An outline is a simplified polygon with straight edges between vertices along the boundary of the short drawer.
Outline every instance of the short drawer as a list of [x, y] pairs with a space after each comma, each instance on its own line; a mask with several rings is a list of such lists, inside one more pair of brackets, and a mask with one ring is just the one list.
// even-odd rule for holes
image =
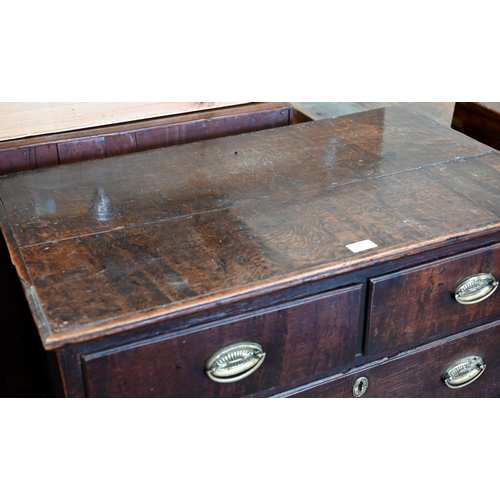
[[[283, 395], [290, 397], [322, 397], [339, 398], [354, 397], [355, 392], [359, 397], [401, 398], [406, 397], [447, 398], [468, 397], [500, 397], [500, 321], [484, 329], [480, 328], [456, 335], [447, 340], [440, 340], [420, 348], [410, 354], [401, 355], [365, 369], [361, 368], [348, 375], [332, 378], [316, 385]], [[480, 367], [481, 360], [484, 367]]]
[[[87, 395], [91, 397], [240, 397], [299, 384], [332, 372], [352, 362], [356, 353], [357, 337], [360, 332], [362, 285], [357, 285], [231, 320], [223, 323], [117, 349], [83, 356], [82, 362], [85, 376]], [[260, 345], [266, 357], [250, 354], [246, 347], [225, 353], [228, 371], [245, 365], [246, 360], [252, 362], [252, 356], [258, 359], [259, 366], [242, 380], [218, 382], [208, 376], [206, 362], [221, 349], [241, 343], [252, 343]], [[240, 377], [234, 369], [229, 379]]]
[[[365, 349], [368, 355], [376, 354], [469, 329], [496, 319], [500, 317], [500, 291], [496, 291], [486, 298], [476, 303], [463, 304], [457, 301], [453, 292], [464, 279], [478, 274], [489, 273], [496, 278], [500, 278], [500, 245], [496, 245], [432, 263], [370, 280], [369, 297], [369, 316]], [[466, 291], [474, 291], [483, 281], [474, 279], [461, 287]], [[484, 295], [487, 295], [489, 287], [485, 284]], [[483, 293], [479, 287], [479, 296]]]

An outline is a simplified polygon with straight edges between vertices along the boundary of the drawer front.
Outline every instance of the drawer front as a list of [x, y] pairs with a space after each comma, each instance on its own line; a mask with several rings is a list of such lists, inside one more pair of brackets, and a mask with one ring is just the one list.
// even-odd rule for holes
[[466, 253], [460, 256], [442, 260], [430, 265], [421, 266], [405, 271], [370, 280], [369, 316], [366, 347], [366, 354], [372, 355], [421, 341], [463, 331], [496, 319], [500, 317], [500, 291], [496, 291], [482, 301], [472, 304], [461, 304], [454, 298], [453, 291], [462, 280], [470, 276], [481, 273], [491, 273], [496, 279], [500, 278], [500, 245]]
[[[353, 362], [356, 353], [357, 337], [360, 331], [362, 284], [289, 304], [270, 310], [194, 331], [185, 332], [175, 336], [118, 349], [83, 356], [87, 395], [91, 397], [241, 397], [308, 381]], [[253, 373], [242, 379], [228, 383], [220, 383], [208, 377], [205, 366], [210, 357], [222, 348], [244, 342], [258, 343], [266, 354], [262, 363]]]
[[[409, 354], [396, 357], [365, 370], [361, 369], [348, 375], [320, 384], [314, 387], [293, 393], [288, 397], [354, 397], [354, 388], [368, 387], [362, 397], [400, 398], [405, 397], [445, 398], [450, 397], [500, 397], [500, 322], [483, 330], [478, 329], [456, 335], [450, 339], [437, 341]], [[467, 385], [456, 388], [449, 388], [444, 381], [444, 374], [457, 361], [481, 357], [486, 366], [482, 373], [470, 371], [472, 377], [479, 374], [479, 376]]]

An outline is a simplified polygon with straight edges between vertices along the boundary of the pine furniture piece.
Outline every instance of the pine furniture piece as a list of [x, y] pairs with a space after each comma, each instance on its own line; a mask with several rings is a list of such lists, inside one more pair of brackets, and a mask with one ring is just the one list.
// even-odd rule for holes
[[336, 118], [3, 176], [0, 180], [1, 229], [43, 347], [55, 396], [77, 397], [497, 397], [500, 393], [500, 296], [497, 289], [500, 272], [500, 155], [485, 145], [401, 108], [389, 107]]
[[0, 102], [0, 141], [40, 136], [57, 133], [119, 124], [175, 115], [217, 109], [245, 103], [241, 102]]

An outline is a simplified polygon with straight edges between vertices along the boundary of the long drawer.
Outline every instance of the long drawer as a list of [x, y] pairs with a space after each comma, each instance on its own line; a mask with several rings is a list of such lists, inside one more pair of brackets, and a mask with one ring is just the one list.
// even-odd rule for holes
[[496, 278], [500, 278], [500, 244], [467, 253], [370, 280], [369, 289], [369, 318], [367, 332], [366, 353], [370, 355], [383, 353], [392, 349], [459, 332], [491, 321], [500, 317], [500, 292], [495, 291]]
[[357, 338], [360, 332], [362, 284], [286, 304], [277, 308], [232, 320], [221, 324], [168, 336], [152, 342], [139, 343], [122, 348], [83, 356], [83, 364], [86, 380], [87, 396], [94, 397], [240, 397], [304, 382], [336, 371], [352, 362], [356, 354]]
[[398, 356], [370, 367], [357, 369], [349, 374], [319, 383], [315, 386], [294, 393], [286, 394], [290, 397], [377, 397], [390, 398], [413, 397], [439, 398], [458, 397], [500, 397], [500, 344], [498, 340], [500, 333], [500, 321], [482, 329], [476, 329], [460, 334], [449, 340], [441, 340], [420, 348], [412, 353]]

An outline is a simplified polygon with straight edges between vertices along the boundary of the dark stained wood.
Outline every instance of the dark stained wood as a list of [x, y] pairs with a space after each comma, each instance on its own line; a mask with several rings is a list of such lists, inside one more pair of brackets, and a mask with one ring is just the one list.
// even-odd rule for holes
[[187, 123], [174, 123], [170, 125], [142, 130], [136, 132], [138, 150], [143, 151], [166, 146], [185, 144], [197, 141], [262, 130], [291, 124], [293, 110], [281, 107], [274, 109], [262, 110], [258, 112], [248, 113], [243, 120], [241, 115], [216, 116], [207, 120], [199, 120]]
[[69, 163], [98, 158], [106, 158], [106, 146], [104, 137], [94, 137], [96, 138], [79, 139], [57, 143], [58, 152], [58, 156], [61, 164]]
[[0, 151], [0, 175], [17, 172], [30, 169], [33, 165], [31, 159], [32, 149], [17, 149], [15, 150]]
[[[370, 384], [369, 388], [362, 398], [473, 398], [500, 397], [500, 344], [498, 340], [500, 332], [500, 323], [495, 323], [490, 327], [466, 332], [455, 336], [448, 340], [444, 340], [429, 344], [409, 354], [404, 354], [388, 360], [383, 360], [363, 369], [358, 369], [349, 374], [312, 384], [299, 390], [283, 393], [282, 396], [303, 398], [310, 397], [346, 398], [353, 397], [352, 389], [358, 377], [367, 377]], [[455, 389], [448, 388], [441, 378], [445, 371], [456, 361], [471, 355], [481, 356], [486, 365], [486, 369], [477, 380], [466, 386]]]
[[500, 294], [494, 294], [482, 302], [466, 305], [460, 304], [452, 297], [452, 291], [461, 280], [471, 275], [483, 272], [489, 272], [500, 278], [500, 245], [467, 253], [459, 256], [371, 280], [369, 319], [367, 334], [367, 354], [381, 353], [396, 347], [404, 346], [417, 340], [424, 340], [439, 334], [443, 336], [496, 319], [500, 316]]
[[[192, 144], [92, 162], [84, 162], [69, 168], [60, 168], [4, 180], [2, 198], [21, 244], [34, 244], [126, 226], [240, 206], [319, 189], [336, 189], [341, 193], [350, 183], [378, 178], [460, 158], [490, 152], [488, 148], [453, 131], [443, 133], [441, 128], [416, 115], [409, 115], [396, 108], [299, 125], [289, 132], [287, 127], [230, 138], [223, 138], [200, 144]], [[38, 220], [37, 200], [51, 200], [57, 209]], [[95, 210], [100, 202], [107, 208], [97, 218]], [[24, 227], [14, 225], [22, 220]], [[76, 183], [78, 190], [70, 189]]]
[[[495, 186], [476, 186], [484, 194], [476, 199], [466, 199], [463, 194], [434, 179], [427, 172], [449, 167], [449, 162], [467, 166], [471, 172], [500, 168], [500, 158], [478, 143], [451, 130], [443, 131], [432, 123], [396, 107], [300, 125], [181, 146], [3, 178], [0, 182], [0, 194], [16, 244], [20, 246], [37, 302], [44, 304], [43, 319], [46, 345], [86, 338], [107, 327], [201, 306], [274, 287], [359, 266], [366, 266], [366, 262], [419, 251], [423, 244], [434, 244], [498, 225], [499, 208], [486, 202]], [[379, 246], [367, 253], [353, 254], [345, 245], [371, 238]], [[488, 167], [481, 161], [487, 157]]]
[[125, 154], [157, 148], [266, 129], [288, 125], [293, 122], [293, 107], [288, 103], [254, 103], [209, 110], [129, 123], [82, 130], [0, 142], [0, 175], [25, 170]]
[[43, 144], [32, 147], [30, 150], [35, 152], [36, 164], [36, 168], [42, 168], [51, 166], [56, 165], [60, 163], [59, 158], [58, 146], [54, 143], [50, 144]]
[[[57, 396], [265, 397], [302, 386], [311, 390], [321, 377], [329, 384], [344, 376], [384, 366], [410, 354], [421, 352], [423, 343], [435, 342], [432, 349], [456, 340], [455, 334], [498, 318], [496, 302], [488, 301], [478, 308], [456, 313], [440, 294], [440, 278], [460, 280], [459, 271], [495, 270], [500, 239], [500, 155], [491, 148], [403, 108], [397, 106], [336, 118], [66, 165], [0, 177], [0, 219], [12, 259], [48, 356]], [[270, 358], [255, 374], [233, 385], [213, 385], [202, 369], [207, 358], [218, 348], [244, 339], [262, 343]], [[377, 246], [355, 254], [346, 246], [366, 239]], [[129, 131], [128, 141], [112, 143], [120, 151], [137, 143], [137, 132]], [[400, 321], [397, 303], [406, 310], [402, 320], [410, 329], [395, 337]], [[428, 295], [435, 309], [422, 308]], [[182, 136], [179, 126], [172, 127], [174, 137]]]
[[104, 136], [105, 141], [106, 153], [108, 157], [124, 154], [133, 153], [138, 151], [137, 146], [136, 133], [133, 132], [131, 133], [111, 134]]
[[456, 102], [454, 109], [451, 127], [473, 138], [500, 151], [500, 103], [478, 102]]
[[134, 133], [135, 131], [164, 126], [192, 123], [205, 120], [209, 121], [216, 117], [243, 116], [246, 121], [255, 113], [278, 111], [285, 116], [286, 120], [292, 122], [293, 108], [290, 103], [282, 102], [257, 102], [219, 108], [205, 109], [195, 112], [184, 113], [162, 117], [103, 126], [86, 129], [35, 136], [6, 141], [0, 141], [0, 150], [4, 150], [45, 143], [56, 143], [60, 141], [70, 140], [124, 133]]
[[[165, 127], [159, 127], [155, 128], [135, 132], [138, 151], [144, 151], [152, 149], [164, 147], [168, 146], [169, 142], [169, 128]], [[172, 144], [175, 145], [175, 140]], [[177, 128], [177, 125], [174, 127]]]
[[[89, 397], [230, 397], [254, 394], [269, 388], [275, 389], [286, 383], [299, 382], [309, 377], [334, 371], [352, 362], [354, 358], [361, 314], [361, 285], [327, 294], [281, 308], [224, 323], [210, 328], [113, 351], [84, 356], [84, 361]], [[252, 375], [238, 382], [223, 385], [213, 381], [205, 374], [205, 363], [212, 354], [222, 348], [235, 343], [246, 341], [259, 343], [266, 354], [265, 362]]]
[[[193, 331], [205, 328], [209, 325], [222, 322], [234, 317], [250, 314], [276, 306], [281, 307], [291, 301], [307, 299], [322, 293], [327, 293], [353, 283], [366, 283], [369, 278], [412, 267], [437, 258], [459, 254], [468, 250], [500, 242], [500, 236], [493, 231], [482, 237], [472, 237], [445, 245], [441, 243], [422, 252], [396, 259], [377, 260], [375, 265], [344, 273], [339, 273], [324, 277], [316, 277], [270, 291], [264, 289], [262, 294], [254, 294], [237, 298], [237, 300], [219, 301], [214, 308], [201, 307], [194, 310], [178, 310], [165, 316], [152, 315], [147, 320], [124, 327], [118, 323], [113, 330], [101, 329], [94, 339], [83, 342], [75, 342], [67, 343], [58, 348], [53, 344], [53, 349], [47, 354], [55, 354], [60, 365], [60, 370], [64, 375], [64, 395], [70, 397], [85, 397], [86, 393], [82, 372], [81, 357], [89, 353], [95, 353], [112, 350], [141, 342], [149, 342], [168, 332]], [[352, 366], [361, 366], [379, 359], [381, 355], [362, 356], [363, 331], [359, 332], [358, 339], [357, 354]], [[260, 397], [267, 397], [275, 392], [271, 388], [258, 393]], [[279, 387], [281, 391], [297, 386], [292, 382]], [[383, 355], [391, 357], [401, 352], [401, 347]], [[362, 300], [362, 311], [366, 310], [365, 300]], [[418, 347], [418, 342], [408, 348]], [[314, 375], [306, 382], [314, 380]]]

